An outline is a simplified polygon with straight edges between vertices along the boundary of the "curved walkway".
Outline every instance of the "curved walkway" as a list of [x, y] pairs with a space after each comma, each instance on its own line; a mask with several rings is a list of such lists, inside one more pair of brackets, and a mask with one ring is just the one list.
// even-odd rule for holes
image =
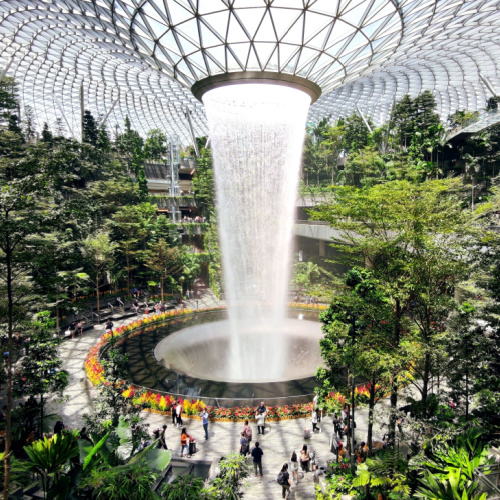
[[[263, 462], [263, 478], [255, 478], [251, 467], [251, 475], [245, 486], [245, 498], [259, 500], [276, 499], [281, 498], [281, 488], [276, 482], [277, 475], [283, 463], [288, 461], [293, 451], [299, 451], [305, 442], [311, 450], [316, 451], [316, 462], [323, 465], [334, 456], [329, 450], [329, 441], [334, 428], [328, 416], [321, 424], [322, 432], [314, 435], [307, 441], [303, 440], [303, 431], [305, 427], [311, 428], [310, 420], [302, 419], [267, 423], [265, 436], [258, 436], [255, 424], [251, 422], [255, 439], [259, 440], [264, 453]], [[84, 363], [88, 352], [104, 332], [104, 325], [97, 325], [94, 329], [77, 338], [64, 341], [60, 348], [60, 356], [63, 361], [63, 368], [69, 372], [69, 385], [65, 392], [66, 400], [61, 403], [54, 401], [50, 404], [49, 412], [58, 414], [69, 428], [81, 428], [83, 424], [82, 415], [92, 408], [93, 398], [97, 390], [88, 381], [84, 367]], [[185, 419], [185, 423], [189, 433], [197, 438], [198, 448], [195, 458], [199, 460], [213, 460], [239, 448], [239, 435], [244, 425], [240, 423], [209, 422], [209, 440], [205, 441], [201, 421]], [[144, 421], [150, 424], [150, 431], [167, 423], [167, 445], [173, 450], [174, 456], [179, 455], [180, 439], [180, 430], [172, 427], [170, 417], [143, 412]], [[291, 489], [290, 499], [314, 499], [314, 486], [311, 473], [299, 480], [299, 484]], [[357, 430], [360, 441], [366, 437], [366, 411], [360, 410], [356, 414]], [[199, 307], [209, 307], [222, 304], [208, 290], [200, 300]], [[114, 322], [116, 326], [128, 323], [130, 319]], [[188, 301], [188, 307], [196, 308], [195, 301]], [[376, 428], [376, 439], [380, 439], [381, 431]]]

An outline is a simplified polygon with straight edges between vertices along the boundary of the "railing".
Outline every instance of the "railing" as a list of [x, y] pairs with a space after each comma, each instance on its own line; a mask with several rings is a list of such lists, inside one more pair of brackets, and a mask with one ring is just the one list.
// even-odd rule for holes
[[456, 127], [448, 132], [447, 136], [447, 140], [449, 140], [453, 137], [464, 131], [468, 128], [475, 124], [479, 124], [480, 122], [484, 122], [478, 127], [474, 127], [474, 129], [469, 132], [477, 132], [491, 125], [500, 121], [500, 113], [498, 113], [498, 110], [484, 110], [475, 117], [464, 121], [464, 123]]
[[[480, 491], [487, 494], [488, 500], [500, 500], [500, 464], [497, 463], [491, 466], [481, 467], [475, 470], [475, 476], [478, 481], [480, 485]], [[487, 471], [487, 474], [483, 473]]]

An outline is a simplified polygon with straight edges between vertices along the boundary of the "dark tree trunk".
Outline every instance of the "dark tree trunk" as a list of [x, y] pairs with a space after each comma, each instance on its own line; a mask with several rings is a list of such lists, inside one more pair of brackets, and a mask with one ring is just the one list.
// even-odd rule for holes
[[376, 389], [376, 378], [374, 373], [371, 380], [369, 405], [368, 424], [367, 440], [368, 446], [368, 455], [371, 456], [372, 454], [373, 426], [374, 422], [375, 391]]
[[14, 306], [12, 284], [12, 254], [9, 242], [7, 242], [5, 255], [7, 272], [7, 288], [8, 310], [8, 349], [9, 353], [8, 358], [7, 389], [7, 404], [6, 419], [5, 442], [4, 475], [4, 485], [3, 500], [9, 500], [10, 469], [11, 437], [12, 398], [12, 393], [13, 379], [12, 370], [13, 348], [13, 310]]
[[[390, 396], [391, 405], [389, 423], [389, 439], [392, 445], [396, 444], [395, 443], [397, 414], [398, 394], [398, 386], [395, 374], [393, 374], [391, 385], [391, 398]], [[396, 319], [394, 329], [394, 343], [396, 348], [399, 347], [400, 337], [402, 311], [399, 299], [396, 299], [396, 306], [395, 315]]]
[[425, 356], [424, 367], [422, 385], [422, 416], [424, 419], [427, 418], [427, 402], [428, 398], [430, 377], [431, 365], [431, 354], [427, 352]]

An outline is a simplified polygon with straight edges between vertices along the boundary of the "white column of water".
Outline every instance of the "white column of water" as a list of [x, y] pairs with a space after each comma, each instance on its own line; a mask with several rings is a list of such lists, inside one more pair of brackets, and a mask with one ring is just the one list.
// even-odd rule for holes
[[264, 370], [270, 378], [281, 375], [287, 356], [287, 348], [279, 343], [279, 333], [285, 318], [290, 266], [292, 229], [293, 225], [302, 147], [305, 134], [305, 126], [310, 97], [302, 91], [284, 86], [268, 84], [241, 84], [216, 88], [206, 93], [203, 98], [207, 113], [213, 154], [219, 228], [224, 278], [224, 288], [232, 330], [228, 361], [234, 374], [239, 377], [253, 378], [251, 372]]

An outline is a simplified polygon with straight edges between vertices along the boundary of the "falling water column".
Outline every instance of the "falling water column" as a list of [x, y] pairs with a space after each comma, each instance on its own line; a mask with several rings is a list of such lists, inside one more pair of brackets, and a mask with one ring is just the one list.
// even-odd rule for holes
[[[310, 96], [298, 89], [273, 84], [239, 84], [211, 89], [203, 97], [208, 117], [213, 156], [221, 250], [223, 263], [224, 287], [233, 332], [228, 362], [236, 374], [246, 370], [266, 370], [270, 376], [279, 376], [286, 362], [287, 348], [279, 343], [279, 332], [285, 317], [290, 265], [292, 230], [301, 157], [307, 112], [311, 100]], [[267, 333], [266, 342], [255, 342]]]

